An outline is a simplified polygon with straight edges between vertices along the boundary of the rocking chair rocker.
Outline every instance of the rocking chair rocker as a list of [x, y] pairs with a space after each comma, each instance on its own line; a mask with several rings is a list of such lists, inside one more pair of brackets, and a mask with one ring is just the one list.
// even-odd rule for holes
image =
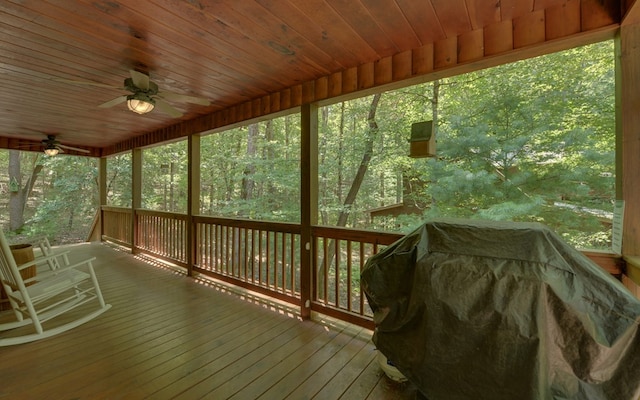
[[[69, 330], [91, 320], [112, 307], [104, 302], [92, 264], [93, 258], [71, 265], [67, 264], [67, 257], [62, 264], [55, 258], [61, 256], [65, 253], [50, 254], [18, 266], [15, 261], [3, 232], [0, 229], [0, 280], [13, 310], [3, 312], [0, 317], [13, 312], [15, 320], [11, 322], [0, 323], [0, 346], [5, 346], [25, 343], [50, 337]], [[24, 279], [19, 271], [37, 264], [49, 265], [32, 278]], [[29, 325], [32, 324], [36, 332], [15, 336], [5, 336], [4, 332]], [[80, 315], [68, 315], [67, 313], [76, 308], [93, 301], [99, 304], [99, 308], [79, 311]], [[42, 324], [63, 314], [67, 314], [65, 321], [72, 320], [46, 329]], [[52, 263], [56, 264], [55, 269], [51, 269]], [[83, 271], [79, 270], [81, 266], [85, 267]]]

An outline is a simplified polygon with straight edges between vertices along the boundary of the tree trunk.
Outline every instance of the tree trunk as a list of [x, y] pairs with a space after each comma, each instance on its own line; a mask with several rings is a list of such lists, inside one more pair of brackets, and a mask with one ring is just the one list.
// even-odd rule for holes
[[75, 207], [71, 207], [69, 216], [68, 221], [67, 229], [71, 232], [73, 228], [74, 219], [75, 213]]
[[[241, 200], [249, 200], [253, 198], [253, 191], [255, 183], [253, 176], [255, 172], [255, 166], [251, 160], [244, 170], [244, 176], [242, 180], [242, 185]], [[258, 124], [252, 124], [248, 126], [247, 141], [247, 148], [246, 155], [250, 160], [254, 159], [256, 154], [256, 141], [258, 133]]]
[[10, 222], [10, 231], [16, 231], [23, 227], [24, 223], [23, 211], [24, 207], [23, 197], [21, 187], [20, 153], [16, 150], [10, 150], [9, 159], [9, 166], [8, 168], [10, 184], [9, 212]]
[[[373, 154], [374, 143], [378, 132], [378, 128], [375, 117], [381, 94], [376, 94], [373, 98], [367, 118], [368, 122], [368, 130], [364, 153], [360, 164], [348, 193], [343, 204], [343, 207], [338, 217], [337, 226], [344, 227], [350, 214], [351, 208], [363, 181]], [[323, 293], [324, 284], [325, 268], [331, 268], [336, 261], [336, 252], [335, 239], [330, 239], [327, 244], [327, 256], [318, 263], [318, 270], [316, 274], [317, 280], [316, 284], [321, 297], [329, 298], [331, 293]], [[330, 292], [334, 289], [329, 288]]]
[[9, 155], [9, 164], [8, 168], [10, 183], [9, 214], [10, 220], [10, 230], [15, 231], [20, 230], [24, 225], [24, 213], [28, 197], [32, 190], [39, 174], [42, 169], [42, 165], [38, 163], [39, 159], [39, 155], [32, 157], [32, 168], [30, 176], [24, 186], [22, 186], [21, 163], [21, 155], [19, 150], [10, 150]]
[[368, 118], [368, 134], [365, 144], [365, 148], [361, 162], [348, 193], [343, 204], [343, 208], [338, 217], [337, 226], [344, 227], [350, 214], [352, 206], [363, 181], [373, 154], [373, 147], [378, 131], [378, 126], [375, 117], [381, 94], [375, 94], [373, 98], [369, 111]]
[[321, 132], [323, 132], [320, 138], [319, 149], [319, 165], [323, 166], [320, 172], [319, 189], [320, 194], [319, 199], [321, 201], [320, 210], [320, 221], [323, 226], [328, 224], [327, 200], [328, 196], [327, 173], [328, 168], [325, 164], [327, 149], [327, 139], [330, 134], [328, 122], [329, 112], [330, 106], [321, 107], [320, 120]]
[[338, 153], [337, 155], [338, 159], [337, 163], [338, 173], [337, 189], [337, 193], [336, 193], [338, 201], [342, 201], [343, 175], [343, 155], [344, 151], [343, 149], [344, 139], [345, 111], [345, 102], [341, 102], [341, 109], [339, 131]]
[[[273, 125], [272, 120], [265, 121], [265, 142], [266, 144], [264, 153], [263, 160], [270, 162], [272, 162], [276, 157], [273, 147], [274, 138]], [[268, 202], [273, 202], [275, 198], [275, 190], [272, 182], [269, 180], [266, 182], [261, 181], [260, 186], [258, 190], [257, 196], [262, 198], [266, 198]]]
[[174, 189], [174, 185], [175, 185], [174, 181], [175, 171], [175, 165], [173, 161], [171, 161], [170, 164], [170, 169], [169, 190], [169, 211], [174, 212], [175, 210]]

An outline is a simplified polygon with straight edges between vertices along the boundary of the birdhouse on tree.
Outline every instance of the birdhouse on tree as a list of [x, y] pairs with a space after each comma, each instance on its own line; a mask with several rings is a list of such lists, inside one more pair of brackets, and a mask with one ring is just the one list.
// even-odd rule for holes
[[416, 158], [429, 157], [434, 157], [436, 154], [436, 145], [435, 134], [433, 134], [433, 121], [424, 121], [422, 122], [413, 123], [411, 127], [410, 150], [410, 157]]

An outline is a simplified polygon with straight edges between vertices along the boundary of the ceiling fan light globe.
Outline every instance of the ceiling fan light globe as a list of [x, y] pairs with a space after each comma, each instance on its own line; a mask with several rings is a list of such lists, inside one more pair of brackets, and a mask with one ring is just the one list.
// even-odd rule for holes
[[154, 104], [150, 102], [143, 100], [137, 99], [128, 99], [127, 102], [128, 109], [132, 111], [139, 114], [144, 114], [149, 112], [154, 109]]
[[53, 146], [51, 146], [44, 149], [44, 153], [48, 156], [52, 157], [58, 155], [60, 151], [57, 147]]

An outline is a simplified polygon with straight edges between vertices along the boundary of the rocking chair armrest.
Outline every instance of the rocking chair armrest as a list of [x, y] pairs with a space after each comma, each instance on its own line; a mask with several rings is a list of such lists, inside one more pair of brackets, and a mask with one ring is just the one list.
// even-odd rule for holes
[[49, 260], [55, 259], [56, 257], [64, 255], [69, 253], [69, 251], [59, 253], [46, 256], [40, 256], [32, 260], [18, 266], [18, 270], [23, 270], [23, 269], [38, 265]]

